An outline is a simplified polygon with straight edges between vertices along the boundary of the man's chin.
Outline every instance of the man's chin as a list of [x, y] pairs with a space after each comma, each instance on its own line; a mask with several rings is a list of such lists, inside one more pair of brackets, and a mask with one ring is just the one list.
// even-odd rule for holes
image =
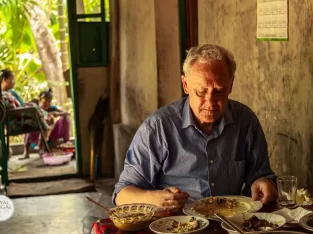
[[203, 117], [201, 122], [203, 123], [210, 124], [208, 123], [213, 123], [218, 120], [219, 117], [215, 116], [205, 116]]

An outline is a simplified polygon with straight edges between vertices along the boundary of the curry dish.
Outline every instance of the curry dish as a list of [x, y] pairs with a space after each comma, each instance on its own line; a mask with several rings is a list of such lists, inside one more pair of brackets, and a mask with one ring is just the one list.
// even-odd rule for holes
[[236, 207], [240, 203], [235, 199], [229, 199], [221, 197], [209, 197], [204, 199], [201, 201], [207, 204], [217, 204], [226, 208], [231, 209]]
[[227, 217], [242, 213], [244, 213], [248, 211], [250, 207], [248, 204], [237, 201], [239, 200], [221, 197], [207, 197], [195, 203], [195, 204], [191, 209], [194, 211], [207, 217], [211, 217], [214, 216], [214, 213], [219, 213]]
[[249, 219], [244, 221], [242, 225], [243, 227], [243, 231], [261, 231], [265, 230], [268, 231], [272, 230], [279, 227], [278, 226], [277, 224], [274, 224], [264, 219], [259, 219], [258, 217], [254, 216], [253, 216]]

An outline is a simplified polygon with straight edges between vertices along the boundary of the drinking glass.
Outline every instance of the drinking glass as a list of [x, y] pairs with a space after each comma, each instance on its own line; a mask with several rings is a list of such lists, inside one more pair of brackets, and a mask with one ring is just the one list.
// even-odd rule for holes
[[293, 208], [297, 206], [296, 200], [297, 190], [297, 177], [295, 176], [282, 176], [277, 178], [278, 198], [278, 205], [283, 208], [284, 207], [289, 208]]

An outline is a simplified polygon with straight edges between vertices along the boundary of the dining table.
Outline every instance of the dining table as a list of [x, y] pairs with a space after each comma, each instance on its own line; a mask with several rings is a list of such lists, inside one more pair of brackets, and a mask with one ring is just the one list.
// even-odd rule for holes
[[[101, 219], [94, 223], [92, 228], [91, 229], [91, 234], [126, 234], [130, 233], [143, 234], [155, 234], [149, 228], [149, 227], [144, 230], [136, 232], [127, 232], [119, 230], [115, 227], [109, 218], [105, 218], [107, 219]], [[212, 234], [216, 234], [220, 233], [223, 234], [227, 234], [228, 232], [221, 227], [221, 222], [216, 221], [212, 220], [209, 220], [210, 223], [208, 227], [201, 231], [200, 233]], [[280, 228], [275, 230], [275, 231], [282, 230], [298, 232], [307, 233], [313, 233], [306, 229], [302, 228], [298, 223], [296, 224], [287, 224]], [[277, 204], [276, 202], [272, 202], [272, 203], [265, 205], [258, 211], [256, 212], [262, 212], [271, 213], [280, 209], [281, 209]], [[313, 205], [309, 206], [304, 206], [305, 209], [313, 211]], [[313, 195], [313, 187], [307, 189], [311, 196]], [[182, 213], [178, 213], [180, 214], [171, 214], [174, 215], [185, 215]]]

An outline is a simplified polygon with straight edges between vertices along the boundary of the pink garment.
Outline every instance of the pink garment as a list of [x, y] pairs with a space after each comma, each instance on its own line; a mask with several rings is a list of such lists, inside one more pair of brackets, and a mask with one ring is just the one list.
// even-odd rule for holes
[[[55, 142], [61, 138], [63, 138], [64, 142], [67, 142], [69, 139], [69, 133], [70, 123], [67, 117], [61, 117], [55, 124], [53, 129], [50, 134], [49, 138], [49, 142]], [[24, 145], [37, 144], [38, 146], [40, 137], [40, 132], [32, 132], [34, 133], [29, 133], [25, 134], [24, 139]]]

